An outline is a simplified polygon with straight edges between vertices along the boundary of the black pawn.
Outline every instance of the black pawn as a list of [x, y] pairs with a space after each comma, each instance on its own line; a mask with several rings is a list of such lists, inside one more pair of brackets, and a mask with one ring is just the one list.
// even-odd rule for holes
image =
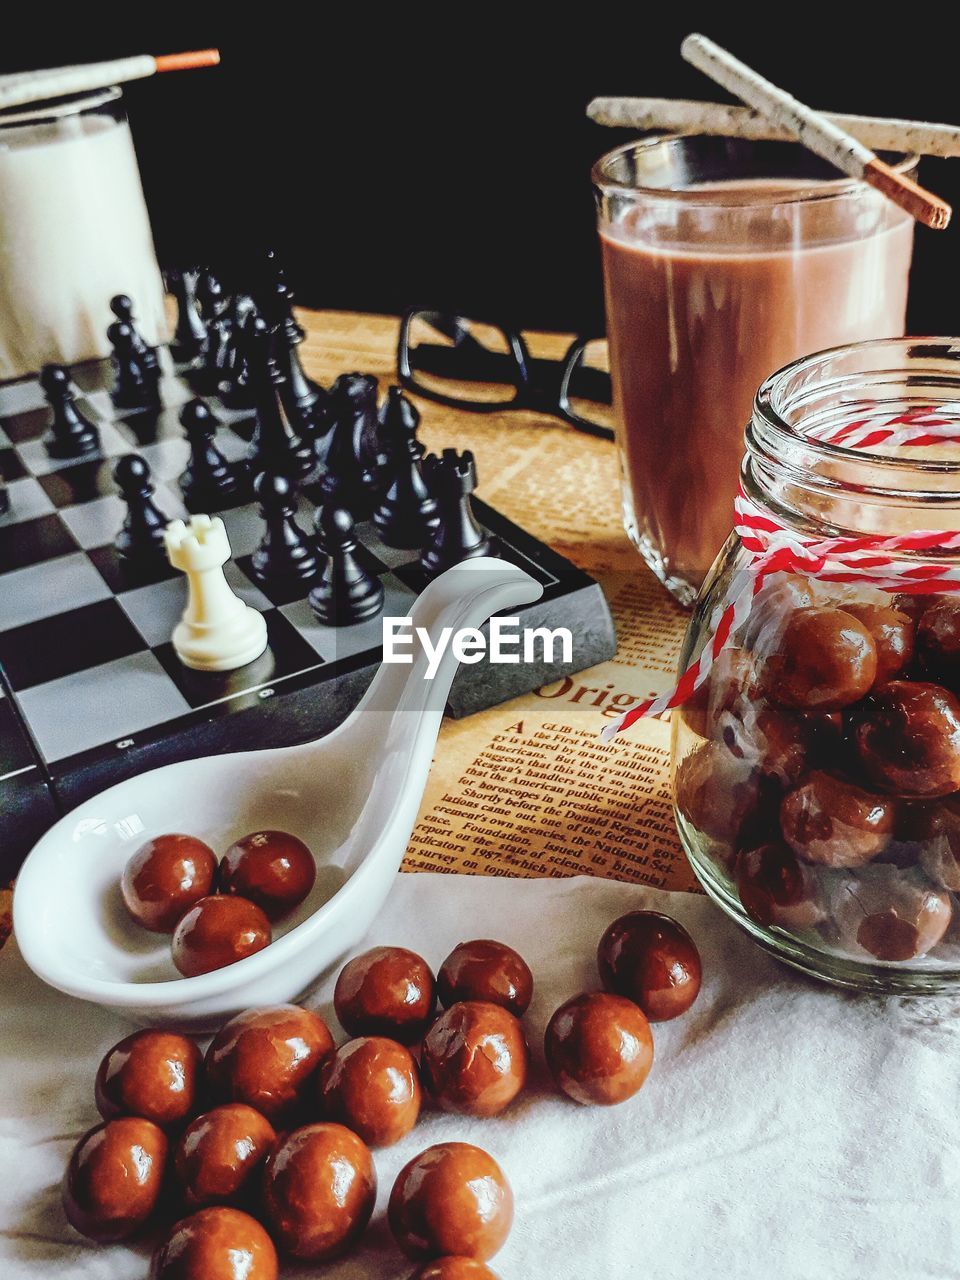
[[199, 271], [195, 269], [177, 269], [167, 273], [168, 285], [177, 303], [177, 320], [174, 335], [170, 345], [171, 354], [178, 362], [189, 363], [201, 357], [206, 349], [207, 337], [206, 328], [199, 313], [197, 291], [199, 279]]
[[388, 394], [388, 412], [381, 417], [381, 434], [389, 429], [389, 435], [384, 437], [393, 479], [372, 518], [383, 542], [389, 546], [401, 548], [421, 548], [430, 539], [438, 521], [437, 502], [428, 489], [422, 472], [420, 447], [416, 438], [419, 416], [415, 408], [402, 395], [399, 387], [390, 387]]
[[296, 481], [310, 479], [317, 466], [312, 443], [299, 435], [283, 407], [280, 393], [282, 380], [273, 358], [272, 346], [274, 337], [262, 317], [256, 315], [243, 326], [244, 351], [257, 422], [248, 457], [253, 474], [264, 472], [285, 476]]
[[383, 461], [379, 440], [379, 424], [377, 412], [377, 379], [370, 375], [351, 373], [338, 377], [331, 389], [330, 405], [333, 423], [324, 457], [324, 472], [317, 495], [320, 505], [347, 508], [357, 520], [367, 519], [376, 507], [383, 487]]
[[439, 519], [431, 539], [420, 557], [421, 567], [432, 577], [465, 560], [491, 554], [491, 541], [477, 522], [472, 511], [471, 496], [476, 487], [477, 479], [474, 457], [470, 450], [460, 454], [454, 449], [446, 448], [440, 457], [429, 455], [423, 461], [424, 472], [430, 491], [437, 500]]
[[47, 452], [51, 457], [59, 459], [70, 459], [83, 457], [98, 451], [100, 446], [100, 437], [97, 427], [84, 416], [76, 405], [69, 377], [65, 369], [60, 365], [48, 364], [42, 369], [39, 380], [46, 399], [52, 410], [51, 427], [42, 440]]
[[148, 344], [140, 333], [135, 321], [133, 310], [133, 304], [131, 298], [125, 294], [118, 294], [113, 297], [110, 302], [111, 311], [119, 322], [128, 326], [131, 331], [131, 344], [141, 362], [146, 369], [155, 369], [159, 378], [159, 367], [156, 349]]
[[158, 368], [156, 364], [145, 361], [137, 351], [133, 330], [125, 322], [117, 320], [106, 331], [113, 350], [114, 385], [110, 396], [116, 408], [122, 410], [134, 410], [160, 407]]
[[309, 607], [320, 622], [330, 626], [348, 626], [370, 619], [382, 610], [384, 602], [384, 588], [380, 579], [365, 570], [355, 555], [358, 545], [352, 516], [345, 509], [328, 508], [318, 511], [316, 519], [317, 540], [325, 554], [320, 579], [308, 595]]
[[152, 497], [154, 488], [148, 463], [137, 454], [128, 454], [120, 458], [113, 471], [113, 477], [128, 508], [124, 521], [115, 541], [116, 550], [126, 559], [137, 564], [159, 564], [165, 559], [165, 552], [163, 535], [168, 519], [155, 504]]
[[240, 486], [236, 473], [216, 446], [215, 437], [219, 422], [202, 400], [195, 399], [185, 404], [180, 413], [180, 420], [190, 446], [190, 457], [187, 467], [180, 477], [179, 482], [185, 504], [188, 510], [195, 513], [212, 513], [234, 505], [240, 498]]
[[319, 570], [319, 560], [311, 538], [296, 522], [296, 489], [288, 479], [279, 475], [262, 473], [254, 480], [254, 490], [266, 528], [261, 541], [252, 558], [251, 570], [255, 579], [266, 588], [297, 594], [296, 588], [313, 582]]

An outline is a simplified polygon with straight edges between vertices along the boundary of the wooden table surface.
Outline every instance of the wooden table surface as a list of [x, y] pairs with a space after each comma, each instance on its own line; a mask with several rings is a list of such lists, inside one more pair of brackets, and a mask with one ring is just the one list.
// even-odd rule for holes
[[[422, 414], [421, 439], [431, 452], [450, 446], [473, 451], [477, 461], [480, 496], [579, 566], [593, 573], [638, 567], [638, 557], [623, 531], [620, 512], [618, 471], [614, 444], [578, 432], [558, 419], [526, 410], [491, 414], [452, 409], [413, 396]], [[400, 322], [396, 317], [346, 312], [298, 312], [307, 335], [300, 351], [305, 369], [325, 386], [342, 373], [354, 370], [377, 375], [383, 390], [396, 379], [395, 355]], [[568, 347], [570, 335], [525, 334], [533, 357], [560, 358]], [[0, 889], [0, 946], [9, 932], [10, 891]], [[585, 523], [592, 528], [588, 538], [581, 533]]]

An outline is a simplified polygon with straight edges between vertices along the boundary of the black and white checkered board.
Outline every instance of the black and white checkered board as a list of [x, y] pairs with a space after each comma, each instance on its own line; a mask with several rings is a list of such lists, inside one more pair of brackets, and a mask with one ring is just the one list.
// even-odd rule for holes
[[[193, 393], [183, 377], [164, 372], [162, 411], [118, 415], [109, 400], [109, 369], [93, 364], [74, 371], [82, 412], [99, 423], [102, 456], [69, 464], [50, 459], [41, 441], [50, 415], [35, 381], [0, 387], [0, 470], [7, 483], [10, 508], [0, 519], [0, 876], [13, 872], [37, 835], [62, 812], [107, 786], [148, 767], [214, 752], [291, 744], [324, 734], [342, 720], [359, 698], [381, 659], [381, 618], [349, 628], [328, 628], [316, 622], [305, 600], [266, 595], [249, 574], [250, 558], [262, 534], [262, 521], [252, 503], [223, 512], [234, 558], [225, 572], [235, 590], [266, 617], [270, 645], [262, 658], [234, 673], [195, 673], [179, 663], [169, 639], [185, 605], [186, 580], [170, 567], [144, 576], [124, 564], [112, 545], [125, 511], [111, 473], [117, 456], [137, 450], [152, 466], [157, 504], [169, 517], [186, 516], [177, 484], [189, 454], [178, 412]], [[567, 667], [476, 665], [460, 671], [448, 706], [452, 715], [468, 714], [610, 657], [615, 650], [614, 626], [596, 582], [479, 501], [474, 508], [503, 553], [544, 583], [544, 599], [520, 611], [525, 626], [569, 626], [575, 634], [574, 661]], [[424, 582], [413, 552], [386, 548], [370, 525], [360, 525], [363, 556], [385, 584], [387, 615], [406, 615]], [[229, 461], [243, 459], [254, 427], [251, 416], [231, 414], [210, 402], [222, 424], [216, 443]], [[303, 498], [300, 524], [309, 529], [314, 508]]]

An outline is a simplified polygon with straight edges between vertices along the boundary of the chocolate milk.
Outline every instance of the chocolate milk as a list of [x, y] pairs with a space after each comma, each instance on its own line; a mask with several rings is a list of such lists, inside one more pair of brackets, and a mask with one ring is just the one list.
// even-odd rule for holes
[[[913, 230], [912, 220], [896, 211], [880, 216], [879, 228], [867, 234], [848, 212], [849, 227], [837, 226], [837, 203], [827, 200], [822, 209], [805, 210], [804, 242], [798, 245], [795, 223], [760, 207], [749, 225], [755, 243], [735, 250], [685, 242], [682, 211], [675, 224], [675, 244], [658, 224], [651, 244], [644, 209], [632, 208], [617, 224], [601, 226], [607, 324], [627, 527], [650, 563], [680, 598], [691, 598], [730, 531], [745, 429], [757, 388], [768, 375], [798, 357], [830, 346], [903, 333]], [[741, 182], [748, 200], [750, 187], [788, 185]]]

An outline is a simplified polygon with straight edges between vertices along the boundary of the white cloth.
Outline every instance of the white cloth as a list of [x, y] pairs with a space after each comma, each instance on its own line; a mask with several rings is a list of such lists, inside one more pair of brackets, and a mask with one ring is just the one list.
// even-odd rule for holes
[[[529, 1088], [502, 1117], [482, 1121], [428, 1111], [402, 1144], [374, 1155], [381, 1185], [377, 1211], [359, 1252], [335, 1264], [289, 1273], [355, 1280], [399, 1280], [413, 1271], [394, 1246], [383, 1214], [396, 1171], [417, 1152], [440, 1140], [466, 1140], [485, 1147], [500, 1161], [515, 1191], [514, 1231], [492, 1265], [503, 1280], [671, 1280], [716, 1277], [791, 1280], [913, 1280], [960, 1275], [960, 1005], [950, 1000], [906, 1001], [844, 994], [797, 977], [761, 952], [705, 899], [590, 879], [514, 880], [403, 874], [365, 944], [407, 945], [436, 966], [459, 940], [491, 936], [517, 947], [532, 966], [538, 988], [525, 1021], [535, 1061]], [[47, 990], [29, 974], [12, 943], [0, 955], [0, 1272], [4, 1279], [54, 1275], [124, 1280], [145, 1275], [147, 1248], [97, 1247], [80, 1240], [65, 1223], [59, 1207], [59, 1179], [74, 1139], [97, 1120], [92, 1081], [100, 1055], [128, 1029], [115, 1017]], [[703, 953], [705, 980], [699, 1001], [683, 1019], [655, 1026], [655, 1062], [647, 1083], [635, 1098], [614, 1108], [581, 1108], [552, 1091], [542, 1061], [542, 1033], [551, 1011], [566, 997], [597, 984], [594, 949], [604, 927], [623, 911], [642, 906], [666, 910], [687, 925]], [[308, 999], [339, 1033], [330, 1005], [333, 975]]]

